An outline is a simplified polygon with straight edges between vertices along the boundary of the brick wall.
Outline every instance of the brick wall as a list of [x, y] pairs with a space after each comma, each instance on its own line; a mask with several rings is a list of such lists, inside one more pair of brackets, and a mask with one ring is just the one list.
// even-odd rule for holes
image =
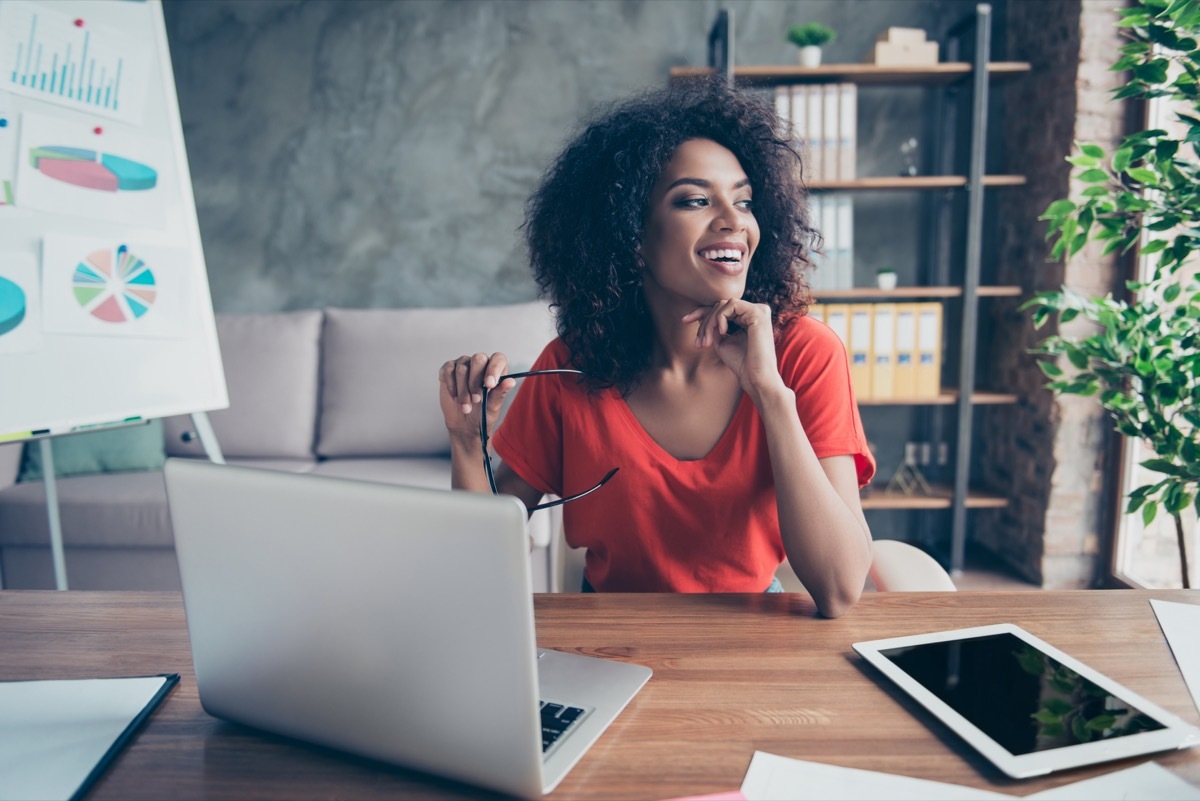
[[[981, 314], [991, 314], [995, 332], [981, 372], [993, 385], [1020, 394], [1018, 405], [978, 411], [981, 459], [978, 477], [985, 486], [1011, 489], [1012, 503], [1005, 509], [974, 513], [970, 536], [1025, 576], [1047, 588], [1088, 587], [1101, 575], [1100, 556], [1109, 525], [1111, 503], [1109, 445], [1114, 434], [1100, 407], [1089, 398], [1055, 397], [1043, 387], [1045, 379], [1028, 352], [1050, 329], [1034, 332], [1027, 315], [1016, 311], [1021, 301], [997, 300], [981, 307]], [[1008, 5], [1009, 57], [1032, 63], [1032, 74], [1005, 87], [1003, 129], [1006, 169], [1029, 176], [1027, 185], [990, 199], [1003, 223], [998, 238], [998, 283], [1022, 285], [1024, 297], [1066, 284], [1087, 293], [1103, 293], [1120, 283], [1117, 262], [1090, 246], [1065, 265], [1047, 262], [1050, 246], [1044, 239], [1045, 224], [1036, 218], [1054, 200], [1083, 189], [1070, 179], [1070, 165], [1063, 161], [1075, 141], [1094, 141], [1110, 149], [1124, 134], [1125, 104], [1111, 101], [1110, 89], [1121, 84], [1121, 77], [1109, 71], [1120, 43], [1114, 23], [1120, 0], [1057, 0], [1051, 3], [1016, 0]]]

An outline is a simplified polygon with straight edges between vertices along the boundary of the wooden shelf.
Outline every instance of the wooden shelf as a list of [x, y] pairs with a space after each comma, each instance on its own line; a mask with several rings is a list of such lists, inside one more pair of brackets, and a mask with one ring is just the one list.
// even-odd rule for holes
[[[878, 488], [869, 487], [862, 493], [861, 502], [864, 510], [923, 510], [950, 509], [953, 493], [951, 487], [933, 486], [929, 495], [921, 494], [907, 495], [901, 492]], [[967, 508], [1002, 508], [1008, 506], [1008, 499], [988, 493], [969, 491], [965, 504]]]
[[[954, 189], [965, 188], [968, 184], [967, 176], [946, 175], [944, 176], [897, 176], [867, 177], [843, 181], [814, 181], [807, 184], [809, 190], [836, 190], [840, 191], [869, 190], [911, 190]], [[985, 175], [983, 181], [985, 187], [1005, 187], [1022, 186], [1028, 181], [1023, 175]]]
[[[904, 286], [889, 290], [885, 290], [873, 287], [864, 287], [836, 290], [817, 290], [813, 293], [819, 302], [834, 300], [902, 300], [932, 298], [954, 298], [963, 296], [963, 288], [959, 286]], [[977, 287], [977, 297], [1019, 297], [1024, 293], [1020, 286], [997, 285]]]
[[[847, 82], [863, 85], [944, 85], [967, 79], [973, 73], [972, 64], [964, 62], [948, 62], [919, 67], [883, 67], [871, 64], [828, 64], [813, 68], [787, 65], [750, 65], [734, 66], [734, 79], [749, 84], [766, 84], [771, 85], [796, 83]], [[993, 62], [988, 64], [988, 74], [994, 78], [1008, 78], [1030, 72], [1031, 66], [1028, 62]], [[672, 67], [670, 71], [670, 80], [681, 80], [706, 75], [714, 71], [707, 67]]]
[[[955, 405], [958, 401], [959, 393], [957, 389], [949, 388], [943, 388], [939, 396], [918, 398], [857, 399], [859, 406], [906, 406], [929, 405]], [[1004, 405], [1015, 404], [1018, 400], [1017, 394], [980, 391], [972, 393], [971, 402], [975, 405]]]

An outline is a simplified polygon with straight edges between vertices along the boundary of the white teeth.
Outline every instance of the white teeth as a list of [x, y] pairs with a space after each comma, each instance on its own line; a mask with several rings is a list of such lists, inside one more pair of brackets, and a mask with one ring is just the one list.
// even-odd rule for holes
[[702, 251], [700, 255], [707, 259], [732, 259], [740, 261], [742, 256], [741, 252], [735, 249], [713, 249], [706, 251]]

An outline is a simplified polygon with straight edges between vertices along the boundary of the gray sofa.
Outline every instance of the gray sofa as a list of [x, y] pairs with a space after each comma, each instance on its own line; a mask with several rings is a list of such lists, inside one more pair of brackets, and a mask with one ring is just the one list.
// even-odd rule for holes
[[[527, 369], [554, 334], [553, 320], [545, 303], [533, 302], [503, 306], [456, 309], [329, 309], [258, 315], [217, 315], [217, 324], [231, 407], [208, 414], [227, 462], [265, 468], [448, 489], [450, 473], [447, 438], [436, 398], [436, 370], [447, 358], [479, 350], [506, 352], [513, 369]], [[68, 581], [71, 589], [179, 589], [179, 580], [161, 470], [69, 476], [57, 480]], [[44, 487], [42, 481], [16, 482], [22, 444], [0, 446], [0, 571], [6, 589], [54, 587]], [[557, 591], [564, 558], [560, 514], [556, 508], [536, 513], [530, 523], [535, 546], [530, 554], [535, 591]], [[190, 416], [163, 421], [165, 455], [204, 458], [200, 443], [182, 436], [192, 428]]]

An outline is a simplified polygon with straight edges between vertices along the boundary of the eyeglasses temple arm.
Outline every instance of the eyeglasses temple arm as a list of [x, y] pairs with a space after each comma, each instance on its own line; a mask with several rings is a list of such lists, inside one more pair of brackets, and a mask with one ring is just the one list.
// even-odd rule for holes
[[592, 493], [599, 489], [613, 477], [618, 472], [620, 468], [612, 468], [601, 480], [598, 484], [589, 489], [574, 495], [534, 506], [529, 508], [530, 513], [540, 510], [554, 507], [576, 500]]

